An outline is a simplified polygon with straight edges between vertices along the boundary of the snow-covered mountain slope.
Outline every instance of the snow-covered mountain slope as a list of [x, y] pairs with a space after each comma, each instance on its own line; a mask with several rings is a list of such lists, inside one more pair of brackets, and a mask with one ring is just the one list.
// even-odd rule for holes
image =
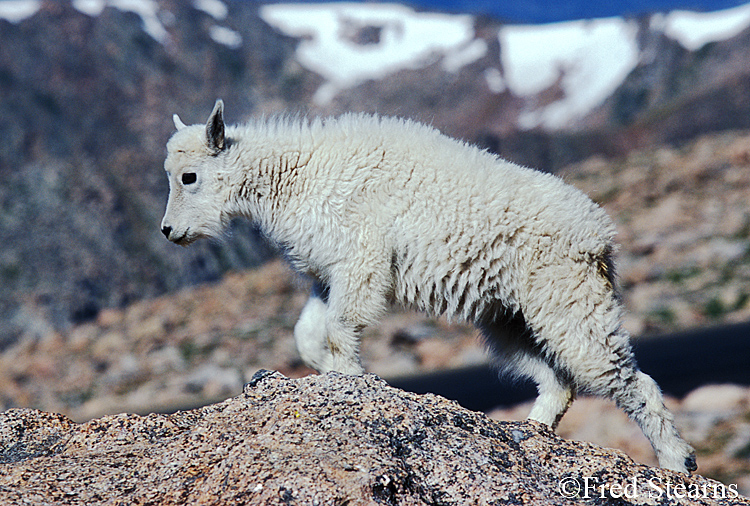
[[[104, 9], [109, 7], [136, 14], [141, 18], [144, 30], [153, 38], [162, 43], [167, 43], [170, 38], [166, 26], [174, 22], [173, 16], [163, 10], [159, 1], [155, 0], [71, 0], [73, 7], [77, 10], [92, 17], [100, 15]], [[240, 34], [219, 23], [227, 18], [228, 8], [222, 0], [192, 0], [193, 7], [211, 15], [218, 23], [210, 27], [210, 33], [213, 40], [232, 48], [236, 48], [243, 42]], [[42, 0], [0, 0], [0, 19], [4, 19], [13, 23], [17, 23], [35, 14], [42, 7]]]
[[297, 49], [298, 60], [302, 65], [326, 78], [326, 82], [319, 90], [315, 98], [318, 103], [326, 103], [340, 90], [369, 79], [376, 80], [399, 70], [421, 68], [441, 57], [446, 70], [455, 71], [462, 66], [483, 56], [487, 48], [483, 41], [474, 39], [473, 17], [468, 15], [452, 15], [418, 12], [399, 4], [338, 3], [334, 4], [273, 4], [264, 6], [260, 11], [261, 18], [287, 35], [303, 39]]
[[[422, 69], [438, 61], [444, 70], [453, 73], [485, 56], [488, 50], [488, 43], [474, 34], [475, 16], [423, 12], [395, 3], [351, 3], [307, 4], [279, 3], [262, 6], [258, 12], [262, 19], [286, 35], [300, 39], [296, 58], [302, 66], [325, 79], [313, 98], [317, 105], [327, 105], [340, 91], [370, 80], [379, 80], [405, 69]], [[497, 33], [500, 49], [496, 67], [488, 67], [484, 74], [489, 89], [496, 93], [508, 92], [529, 100], [518, 116], [518, 125], [525, 130], [540, 127], [551, 130], [562, 128], [586, 115], [613, 93], [644, 58], [639, 43], [639, 25], [633, 20], [608, 18], [537, 25], [501, 25]], [[696, 51], [707, 44], [733, 37], [750, 26], [750, 4], [711, 13], [680, 11], [652, 15], [649, 24], [650, 30], [677, 41], [689, 51]], [[173, 20], [157, 0], [72, 0], [73, 7], [88, 15], [97, 16], [107, 7], [136, 13], [142, 20], [144, 30], [157, 41], [166, 43], [169, 38], [167, 27]], [[192, 0], [192, 6], [213, 16], [215, 23], [209, 30], [212, 40], [231, 48], [243, 45], [241, 34], [225, 25], [228, 9], [223, 0]], [[42, 4], [41, 0], [0, 0], [0, 18], [16, 23], [34, 14]], [[534, 97], [555, 86], [560, 87], [556, 99], [540, 101]]]
[[[332, 99], [338, 91], [370, 79], [377, 80], [403, 69], [425, 68], [439, 59], [445, 69], [453, 71], [484, 56], [487, 50], [486, 42], [473, 36], [473, 16], [417, 12], [399, 4], [332, 3], [328, 4], [273, 4], [264, 6], [259, 13], [263, 19], [287, 35], [303, 39], [297, 50], [298, 62], [327, 79], [314, 98], [321, 105]], [[500, 44], [499, 70], [490, 68], [486, 76], [490, 89], [501, 92], [507, 88], [518, 97], [533, 97], [558, 83], [563, 93], [557, 100], [539, 107], [532, 103], [519, 115], [519, 126], [528, 129], [538, 127], [557, 129], [583, 116], [599, 105], [618, 88], [643, 58], [638, 40], [639, 30], [636, 22], [619, 18], [610, 18], [537, 25], [504, 25], [497, 31]], [[706, 44], [735, 36], [750, 25], [750, 4], [710, 14], [681, 11], [654, 15], [651, 19], [651, 29], [677, 41], [689, 50], [696, 51]]]
[[540, 108], [536, 108], [532, 105], [521, 113], [518, 124], [523, 128], [529, 129], [542, 125], [549, 128], [559, 128], [590, 111], [610, 95], [636, 66], [639, 60], [639, 48], [637, 42], [638, 27], [636, 23], [617, 18], [587, 21], [577, 21], [535, 26], [504, 26], [499, 31], [501, 62], [508, 88], [516, 96], [531, 97], [553, 87], [558, 81], [564, 95], [557, 100]]
[[668, 36], [678, 41], [688, 50], [695, 51], [709, 43], [727, 39], [735, 36], [750, 26], [750, 3], [734, 8], [715, 12], [701, 13], [686, 11], [673, 11], [667, 14], [656, 14], [651, 18], [652, 29], [662, 31]]

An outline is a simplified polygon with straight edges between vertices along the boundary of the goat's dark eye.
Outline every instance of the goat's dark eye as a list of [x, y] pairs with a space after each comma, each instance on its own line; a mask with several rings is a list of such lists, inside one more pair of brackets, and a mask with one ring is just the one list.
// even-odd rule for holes
[[197, 181], [197, 177], [196, 173], [184, 173], [181, 178], [183, 184], [185, 185], [189, 185], [194, 183]]

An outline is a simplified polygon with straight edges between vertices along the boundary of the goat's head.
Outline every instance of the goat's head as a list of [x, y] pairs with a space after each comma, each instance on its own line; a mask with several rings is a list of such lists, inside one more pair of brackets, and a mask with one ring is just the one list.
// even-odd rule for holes
[[164, 166], [169, 179], [170, 192], [164, 217], [161, 223], [161, 231], [172, 242], [185, 246], [202, 237], [214, 237], [220, 234], [226, 225], [224, 213], [225, 199], [220, 178], [226, 146], [223, 113], [223, 101], [218, 99], [206, 125], [185, 125], [175, 113], [173, 119], [177, 130], [170, 139], [167, 145], [167, 156]]

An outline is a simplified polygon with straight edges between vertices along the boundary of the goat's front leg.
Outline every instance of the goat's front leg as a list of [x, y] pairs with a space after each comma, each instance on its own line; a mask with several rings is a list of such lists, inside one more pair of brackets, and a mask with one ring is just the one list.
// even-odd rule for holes
[[323, 371], [336, 371], [347, 374], [360, 374], [364, 372], [359, 355], [359, 346], [361, 334], [365, 327], [376, 322], [385, 310], [388, 282], [387, 269], [374, 269], [371, 262], [358, 261], [337, 268], [331, 277], [325, 318], [326, 334], [326, 345], [330, 362], [324, 364]]
[[332, 363], [332, 358], [327, 345], [326, 315], [328, 311], [328, 287], [316, 281], [313, 286], [312, 292], [294, 328], [294, 337], [299, 354], [305, 364], [319, 371], [329, 370]]

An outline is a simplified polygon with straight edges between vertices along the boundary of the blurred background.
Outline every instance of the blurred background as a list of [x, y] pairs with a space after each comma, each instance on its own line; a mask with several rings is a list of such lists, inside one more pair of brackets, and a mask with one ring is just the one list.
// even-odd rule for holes
[[[169, 191], [162, 166], [175, 112], [187, 123], [204, 123], [217, 97], [224, 99], [230, 124], [258, 115], [290, 112], [313, 116], [361, 110], [416, 119], [521, 164], [556, 173], [591, 196], [611, 214], [619, 227], [619, 273], [631, 331], [642, 368], [662, 383], [685, 437], [698, 448], [699, 472], [750, 492], [750, 221], [750, 4], [729, 0], [622, 0], [615, 2], [528, 0], [501, 2], [491, 0], [275, 4], [236, 0], [0, 0], [0, 408], [29, 407], [63, 413], [79, 421], [116, 412], [172, 411], [235, 396], [255, 371], [266, 367], [294, 377], [313, 373], [298, 360], [291, 331], [307, 295], [308, 282], [293, 275], [247, 221], [235, 223], [227, 240], [180, 248], [165, 241], [158, 228]], [[501, 383], [487, 368], [483, 346], [473, 328], [394, 309], [378, 327], [365, 331], [362, 355], [367, 369], [404, 388], [442, 393], [501, 419], [524, 419], [534, 389]], [[608, 402], [581, 398], [562, 422], [561, 435], [623, 449], [639, 462], [656, 463], [638, 428]]]

